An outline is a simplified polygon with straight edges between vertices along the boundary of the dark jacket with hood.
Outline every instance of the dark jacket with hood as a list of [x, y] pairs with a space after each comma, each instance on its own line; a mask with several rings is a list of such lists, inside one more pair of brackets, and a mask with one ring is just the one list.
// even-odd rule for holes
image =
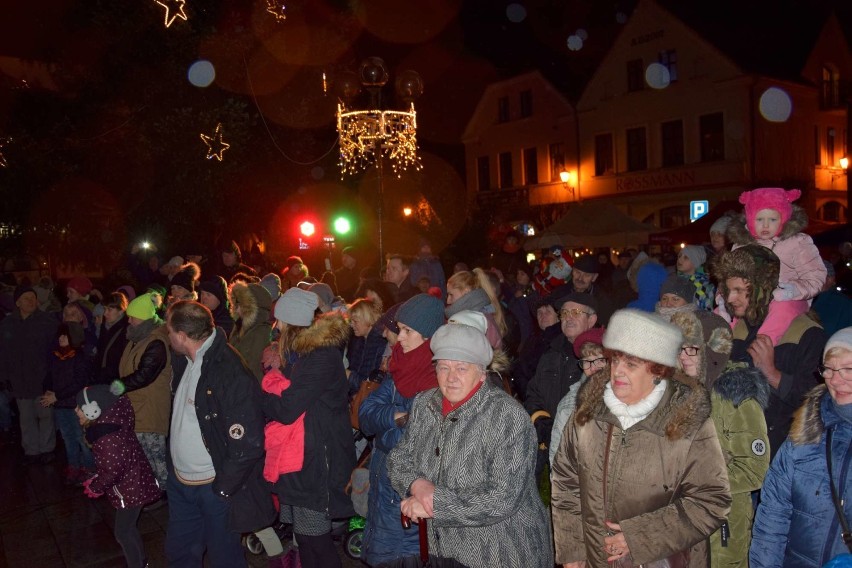
[[33, 399], [43, 395], [43, 384], [47, 374], [51, 350], [54, 344], [59, 323], [55, 316], [38, 310], [25, 319], [21, 317], [20, 312], [17, 308], [0, 322], [0, 376], [3, 380], [11, 382], [12, 392], [16, 398]]
[[521, 401], [525, 399], [529, 383], [535, 375], [538, 364], [542, 357], [548, 350], [552, 341], [561, 335], [561, 324], [557, 322], [533, 335], [525, 342], [517, 358], [512, 364], [511, 371], [513, 386]]
[[526, 399], [524, 405], [528, 412], [535, 417], [533, 423], [537, 418], [536, 413], [543, 411], [551, 418], [556, 415], [556, 408], [571, 386], [582, 378], [582, 371], [577, 364], [578, 360], [573, 351], [573, 345], [561, 332], [560, 327], [560, 334], [551, 341], [550, 348], [539, 360], [535, 375], [528, 386]]
[[820, 385], [809, 392], [802, 407], [797, 411], [790, 433], [774, 459], [765, 480], [755, 522], [749, 560], [752, 568], [791, 566], [817, 568], [825, 565], [833, 558], [848, 551], [842, 541], [838, 518], [832, 501], [826, 457], [827, 430], [832, 430], [832, 465], [833, 481], [847, 519], [852, 518], [852, 424], [838, 413], [837, 408], [825, 385]]
[[128, 341], [126, 334], [128, 326], [128, 317], [124, 313], [120, 319], [108, 328], [106, 322], [102, 323], [97, 345], [96, 362], [92, 384], [108, 384], [119, 377], [119, 367], [122, 356]]
[[216, 309], [212, 311], [215, 326], [223, 329], [229, 338], [236, 323], [231, 315], [228, 286], [224, 279], [219, 276], [215, 276], [212, 280], [201, 282], [200, 289], [214, 295], [218, 299], [219, 303]]
[[305, 436], [304, 463], [301, 471], [281, 475], [274, 485], [282, 503], [325, 513], [331, 518], [349, 517], [354, 514], [351, 499], [344, 491], [355, 465], [355, 453], [348, 409], [348, 385], [343, 364], [343, 348], [351, 330], [340, 314], [332, 312], [319, 317], [296, 337], [292, 346], [294, 360], [286, 362], [282, 373], [292, 381], [290, 387], [278, 396], [268, 393], [263, 393], [263, 408], [266, 418], [289, 425], [305, 412]]
[[260, 383], [264, 374], [261, 362], [262, 353], [264, 349], [271, 341], [272, 328], [269, 322], [272, 299], [267, 290], [258, 284], [245, 284], [241, 282], [235, 282], [231, 287], [231, 294], [234, 304], [233, 309], [240, 308], [240, 317], [230, 336], [229, 342], [241, 355], [249, 368]]
[[117, 508], [139, 507], [157, 500], [161, 497], [161, 491], [155, 479], [152, 469], [134, 432], [135, 425], [134, 414], [131, 402], [127, 397], [121, 396], [96, 420], [91, 422], [86, 429], [86, 439], [91, 445], [97, 468], [97, 475], [89, 486], [92, 491], [106, 494], [112, 506]]
[[[262, 477], [264, 461], [264, 420], [261, 408], [261, 391], [260, 386], [233, 347], [229, 345], [223, 330], [217, 329], [212, 343], [204, 355], [200, 376], [195, 393], [195, 408], [203, 440], [212, 460], [216, 474], [213, 486], [214, 493], [225, 495], [229, 502], [228, 529], [235, 532], [251, 532], [267, 526], [272, 522], [275, 513], [268, 486]], [[172, 359], [174, 379], [171, 383], [173, 396], [187, 368], [188, 357], [175, 355]]]

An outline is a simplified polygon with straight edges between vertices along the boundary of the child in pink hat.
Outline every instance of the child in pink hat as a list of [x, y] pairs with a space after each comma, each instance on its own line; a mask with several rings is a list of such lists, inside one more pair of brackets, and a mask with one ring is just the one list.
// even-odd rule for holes
[[[779, 285], [774, 291], [768, 314], [758, 333], [769, 336], [775, 346], [795, 317], [808, 311], [811, 301], [821, 290], [826, 278], [826, 270], [819, 253], [810, 236], [802, 232], [807, 225], [807, 215], [802, 208], [791, 203], [800, 197], [801, 191], [797, 189], [785, 190], [781, 188], [760, 188], [740, 194], [739, 200], [744, 206], [744, 215], [732, 222], [727, 231], [727, 235], [734, 244], [733, 249], [749, 244], [756, 243], [771, 249], [780, 259]], [[724, 311], [724, 303], [716, 299], [720, 307], [720, 314], [730, 319]]]

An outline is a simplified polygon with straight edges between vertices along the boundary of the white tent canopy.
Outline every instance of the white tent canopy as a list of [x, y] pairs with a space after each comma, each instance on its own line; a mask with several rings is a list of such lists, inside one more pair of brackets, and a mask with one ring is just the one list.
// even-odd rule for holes
[[527, 238], [523, 247], [529, 251], [560, 245], [566, 248], [596, 247], [614, 247], [618, 248], [647, 243], [649, 234], [659, 230], [653, 225], [642, 223], [622, 212], [612, 204], [605, 202], [577, 203], [562, 217], [538, 235]]

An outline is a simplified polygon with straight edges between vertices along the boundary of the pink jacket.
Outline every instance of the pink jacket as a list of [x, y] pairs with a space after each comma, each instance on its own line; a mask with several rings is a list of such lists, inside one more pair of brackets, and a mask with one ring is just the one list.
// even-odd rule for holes
[[[754, 239], [755, 242], [772, 250], [780, 259], [779, 287], [784, 288], [784, 283], [793, 285], [786, 294], [778, 295], [777, 289], [775, 299], [783, 300], [810, 300], [821, 292], [827, 276], [827, 272], [820, 255], [810, 236], [800, 232], [782, 240], [776, 237], [770, 240]], [[739, 248], [738, 244], [732, 248]], [[787, 292], [787, 288], [781, 292]]]
[[[272, 420], [265, 426], [265, 443], [266, 455], [263, 475], [266, 480], [273, 483], [277, 481], [280, 475], [299, 471], [303, 468], [305, 439], [304, 413], [291, 424], [287, 425]], [[277, 366], [266, 373], [262, 380], [262, 387], [264, 391], [280, 396], [282, 392], [290, 386], [291, 381], [285, 377]]]

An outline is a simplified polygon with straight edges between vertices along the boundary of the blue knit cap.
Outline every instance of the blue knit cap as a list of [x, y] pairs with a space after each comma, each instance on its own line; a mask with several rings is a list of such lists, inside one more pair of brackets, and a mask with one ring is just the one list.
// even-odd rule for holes
[[434, 297], [427, 294], [417, 294], [402, 304], [397, 313], [396, 321], [413, 329], [422, 335], [424, 339], [430, 338], [440, 326], [444, 325], [444, 303]]

